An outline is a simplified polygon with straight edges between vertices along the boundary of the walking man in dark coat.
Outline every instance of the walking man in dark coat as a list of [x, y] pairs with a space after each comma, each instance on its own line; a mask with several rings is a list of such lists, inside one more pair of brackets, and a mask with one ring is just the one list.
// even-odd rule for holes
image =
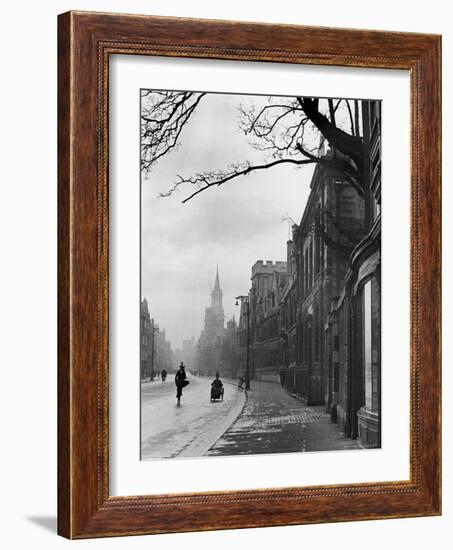
[[175, 382], [177, 390], [176, 396], [177, 400], [177, 404], [180, 405], [180, 401], [182, 394], [182, 390], [189, 382], [187, 378], [184, 365], [182, 361], [177, 372], [175, 376]]

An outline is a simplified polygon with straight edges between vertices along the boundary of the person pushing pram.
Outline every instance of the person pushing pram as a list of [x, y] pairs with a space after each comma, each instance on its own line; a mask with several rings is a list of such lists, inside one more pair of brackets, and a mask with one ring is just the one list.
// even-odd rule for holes
[[211, 401], [218, 399], [221, 399], [223, 402], [224, 390], [223, 384], [222, 382], [219, 376], [219, 375], [218, 371], [215, 378], [211, 384]]

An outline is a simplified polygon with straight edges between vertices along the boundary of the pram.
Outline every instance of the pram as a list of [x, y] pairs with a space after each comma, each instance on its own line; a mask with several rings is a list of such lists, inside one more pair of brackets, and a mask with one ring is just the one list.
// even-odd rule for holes
[[223, 401], [224, 391], [224, 387], [222, 386], [218, 386], [212, 385], [211, 388], [211, 401], [216, 401], [214, 400], [218, 399]]

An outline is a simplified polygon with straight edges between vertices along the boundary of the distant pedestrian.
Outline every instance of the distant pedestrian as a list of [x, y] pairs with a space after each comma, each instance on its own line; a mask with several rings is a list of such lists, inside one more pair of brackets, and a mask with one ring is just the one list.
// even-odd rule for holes
[[161, 378], [162, 382], [165, 382], [166, 381], [167, 373], [166, 369], [164, 369], [166, 368], [162, 369], [161, 374]]
[[182, 394], [182, 389], [189, 384], [185, 370], [185, 367], [182, 361], [177, 372], [175, 376], [175, 382], [177, 390], [176, 396], [177, 400], [177, 404], [180, 405], [180, 401]]

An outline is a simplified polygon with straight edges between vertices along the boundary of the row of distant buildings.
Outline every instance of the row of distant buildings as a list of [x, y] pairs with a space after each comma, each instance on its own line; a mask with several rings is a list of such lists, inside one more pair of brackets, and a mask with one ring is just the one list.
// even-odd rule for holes
[[[205, 312], [205, 326], [197, 343], [196, 363], [201, 374], [212, 376], [219, 370], [223, 376], [237, 377], [245, 372], [248, 346], [251, 379], [274, 381], [309, 405], [324, 405], [347, 436], [358, 439], [364, 447], [380, 447], [381, 417], [380, 347], [381, 331], [381, 212], [380, 102], [364, 101], [362, 105], [363, 149], [363, 180], [360, 188], [342, 171], [336, 171], [322, 163], [317, 164], [312, 178], [309, 199], [299, 223], [293, 223], [291, 238], [287, 241], [287, 261], [258, 261], [251, 267], [251, 288], [242, 304], [238, 323], [233, 319], [225, 325], [218, 271], [209, 305]], [[324, 149], [324, 159], [341, 158], [341, 152]]]
[[169, 374], [176, 370], [181, 362], [185, 362], [192, 371], [196, 361], [196, 343], [194, 337], [182, 341], [182, 348], [172, 349], [171, 342], [167, 340], [165, 328], [161, 329], [153, 317], [151, 317], [147, 299], [143, 298], [141, 303], [140, 326], [140, 344], [141, 380], [152, 380], [156, 377], [165, 369]]
[[153, 380], [164, 369], [170, 373], [173, 367], [174, 359], [170, 341], [167, 340], [165, 329], [161, 329], [154, 319], [150, 315], [148, 303], [145, 297], [141, 302], [140, 321], [140, 374], [142, 380]]

